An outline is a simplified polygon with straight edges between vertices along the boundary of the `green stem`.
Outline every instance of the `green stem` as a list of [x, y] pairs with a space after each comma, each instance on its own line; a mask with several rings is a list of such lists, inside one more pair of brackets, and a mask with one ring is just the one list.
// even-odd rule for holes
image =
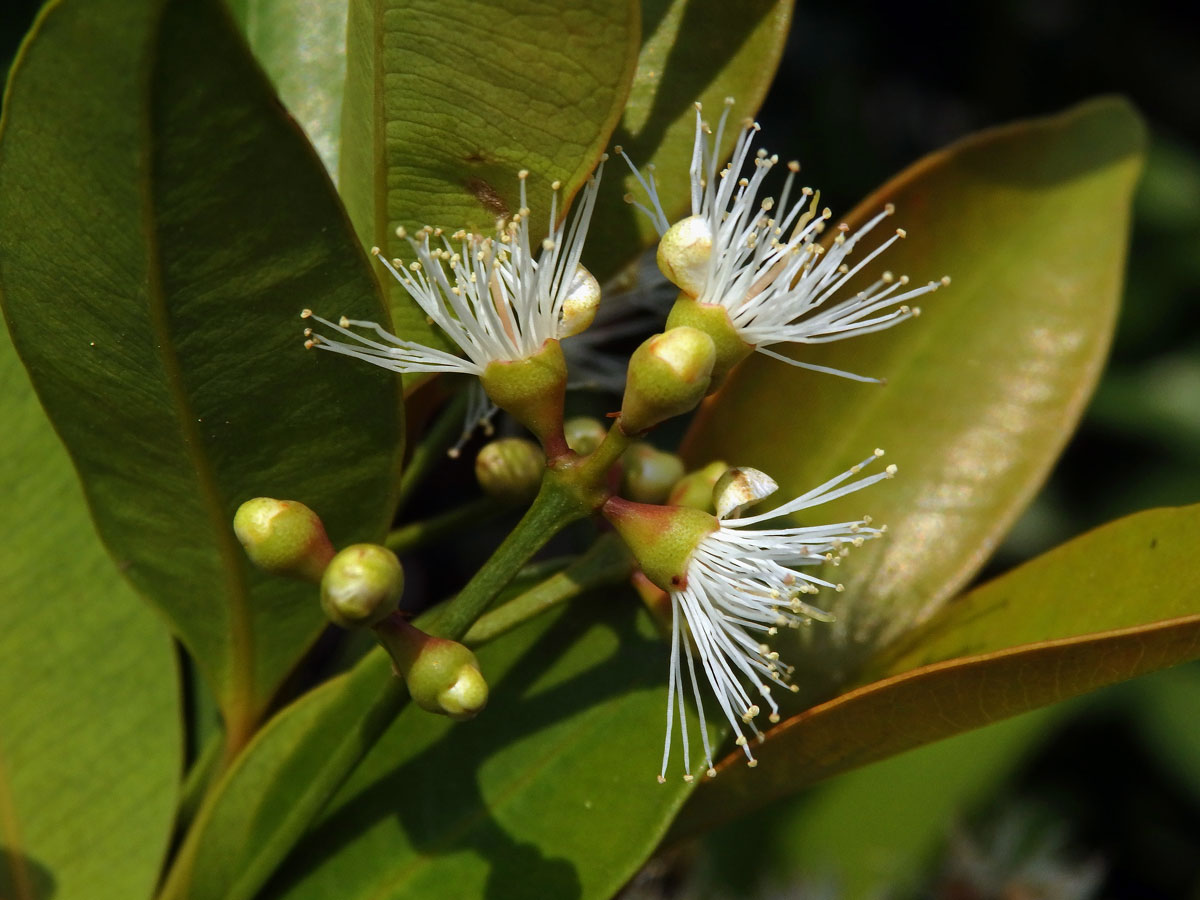
[[612, 533], [601, 536], [586, 553], [562, 571], [550, 577], [510, 601], [479, 617], [463, 636], [462, 642], [472, 648], [484, 644], [561, 603], [598, 586], [617, 583], [629, 577], [633, 568], [631, 556], [619, 538]]
[[490, 497], [482, 497], [423, 521], [413, 522], [392, 531], [385, 540], [385, 545], [399, 555], [439, 539], [468, 525], [486, 520], [504, 511], [507, 507]]
[[[568, 524], [591, 513], [591, 507], [583, 503], [559, 480], [548, 473], [534, 502], [517, 525], [484, 566], [459, 593], [445, 604], [421, 617], [417, 624], [433, 635], [455, 640], [459, 639], [499, 593], [546, 542]], [[425, 618], [433, 618], [429, 628], [422, 623]]]
[[401, 476], [398, 491], [397, 509], [402, 509], [411, 498], [414, 491], [425, 479], [433, 466], [453, 444], [455, 438], [461, 431], [463, 418], [468, 400], [467, 393], [464, 389], [453, 398], [415, 448]]
[[[290, 805], [272, 831], [255, 850], [252, 858], [224, 900], [249, 900], [254, 897], [372, 746], [378, 741], [404, 707], [408, 698], [401, 678], [384, 678], [377, 695], [358, 723], [326, 753], [323, 763], [290, 797]], [[458, 640], [498, 593], [515, 577], [534, 554], [562, 528], [592, 511], [557, 479], [547, 477], [529, 510], [498, 549], [455, 598], [419, 617], [414, 624], [433, 635]], [[204, 827], [221, 794], [220, 790], [209, 793], [159, 894], [160, 900], [181, 900], [188, 895], [194, 859]], [[378, 664], [358, 665], [349, 677], [382, 680]], [[225, 777], [233, 777], [237, 764]]]

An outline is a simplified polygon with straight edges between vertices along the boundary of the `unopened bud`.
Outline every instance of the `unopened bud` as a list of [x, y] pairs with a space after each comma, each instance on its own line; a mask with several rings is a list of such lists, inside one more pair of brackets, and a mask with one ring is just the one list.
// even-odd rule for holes
[[606, 432], [606, 428], [603, 423], [595, 418], [584, 416], [570, 418], [564, 422], [564, 434], [568, 447], [580, 456], [586, 456], [594, 451], [604, 439]]
[[310, 508], [296, 501], [284, 501], [267, 498], [255, 498], [242, 504], [236, 512], [233, 523], [235, 533], [252, 562], [258, 567], [273, 574], [298, 578], [317, 583], [335, 553], [320, 519]]
[[731, 467], [718, 480], [714, 486], [712, 494], [712, 500], [718, 519], [737, 516], [744, 510], [778, 490], [778, 485], [772, 478], [762, 471], [747, 467]]
[[641, 433], [669, 418], [689, 411], [695, 407], [707, 392], [715, 354], [712, 340], [703, 331], [682, 326], [651, 337], [635, 350], [630, 359], [619, 425], [628, 436]]
[[537, 493], [545, 467], [544, 455], [535, 443], [522, 438], [502, 438], [486, 444], [478, 453], [475, 463], [475, 472], [479, 485], [485, 494], [504, 503], [523, 504], [530, 502]]
[[701, 303], [685, 293], [679, 296], [669, 312], [666, 325], [668, 329], [685, 326], [695, 328], [707, 334], [713, 340], [715, 355], [711, 377], [710, 390], [716, 390], [735, 366], [754, 352], [755, 347], [744, 340], [733, 323], [726, 308], [718, 303]]
[[709, 267], [713, 246], [713, 236], [707, 218], [696, 215], [684, 219], [671, 226], [662, 236], [657, 251], [657, 262], [662, 273], [674, 284], [691, 297], [700, 297], [708, 280]]
[[473, 718], [487, 705], [488, 686], [480, 671], [477, 659], [469, 649], [456, 642], [430, 636], [396, 616], [375, 628], [377, 635], [393, 659], [397, 672], [405, 681], [413, 701], [424, 710], [462, 721]]
[[343, 549], [330, 562], [321, 580], [321, 605], [327, 617], [336, 624], [345, 628], [372, 626], [382, 621], [397, 609], [404, 584], [404, 574], [400, 562], [392, 551], [382, 546], [370, 544], [357, 544]]
[[651, 445], [639, 442], [630, 447], [622, 456], [622, 494], [628, 499], [644, 503], [661, 503], [666, 499], [674, 485], [684, 474], [684, 464], [677, 455], [659, 450]]
[[728, 467], [724, 461], [715, 461], [700, 469], [687, 474], [674, 485], [666, 501], [670, 505], [685, 506], [713, 513], [713, 489], [717, 481]]

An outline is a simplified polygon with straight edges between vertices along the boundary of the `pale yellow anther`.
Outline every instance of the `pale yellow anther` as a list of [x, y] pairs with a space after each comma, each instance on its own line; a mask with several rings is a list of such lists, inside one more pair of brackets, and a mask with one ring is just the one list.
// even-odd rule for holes
[[304, 308], [299, 316], [303, 319], [309, 318], [313, 315], [313, 311], [308, 308]]
[[902, 239], [907, 237], [907, 232], [903, 229], [896, 229], [896, 235]]
[[524, 180], [528, 178], [530, 173], [528, 169], [523, 169], [518, 172], [518, 179]]
[[562, 182], [560, 180], [556, 180], [551, 183], [551, 187], [552, 191], [557, 191], [561, 190], [562, 186]]
[[344, 328], [349, 327], [350, 321], [348, 317], [344, 316], [339, 318], [339, 325]]

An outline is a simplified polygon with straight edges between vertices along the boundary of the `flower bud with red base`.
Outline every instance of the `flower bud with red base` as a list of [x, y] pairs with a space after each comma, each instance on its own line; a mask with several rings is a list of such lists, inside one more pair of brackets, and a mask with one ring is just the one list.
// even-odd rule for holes
[[413, 701], [424, 710], [462, 721], [472, 719], [487, 705], [488, 686], [480, 671], [477, 659], [469, 649], [456, 642], [431, 636], [394, 615], [376, 627], [376, 634], [393, 659], [398, 675], [404, 678]]
[[715, 355], [714, 345], [710, 337], [703, 332], [691, 327], [679, 327], [651, 337], [635, 350], [629, 362], [626, 387], [619, 422], [626, 435], [640, 434], [669, 418], [691, 411], [707, 393]]
[[240, 506], [233, 520], [234, 531], [252, 562], [258, 567], [273, 574], [297, 578], [315, 583], [319, 582], [326, 567], [335, 554], [319, 516], [300, 502], [261, 497], [247, 501]]

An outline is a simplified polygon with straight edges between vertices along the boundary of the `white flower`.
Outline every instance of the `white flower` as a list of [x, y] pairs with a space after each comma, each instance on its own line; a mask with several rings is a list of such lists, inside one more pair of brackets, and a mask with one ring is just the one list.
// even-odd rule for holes
[[[600, 300], [599, 284], [580, 262], [601, 175], [599, 168], [585, 187], [568, 231], [565, 221], [558, 221], [560, 183], [554, 181], [549, 233], [536, 256], [530, 246], [529, 211], [526, 205], [526, 171], [519, 172], [521, 209], [508, 220], [500, 222], [494, 239], [460, 231], [448, 237], [439, 229], [423, 228], [414, 239], [398, 228], [397, 235], [407, 238], [417, 258], [406, 266], [399, 260], [387, 261], [376, 247], [372, 251], [426, 314], [457, 345], [465, 357], [397, 337], [374, 322], [342, 318], [337, 324], [306, 310], [302, 313], [350, 340], [340, 341], [306, 328], [306, 346], [351, 356], [400, 373], [445, 372], [481, 375], [491, 362], [522, 360], [539, 352], [548, 340], [566, 338], [588, 327]], [[367, 330], [373, 337], [356, 332], [353, 328]]]
[[[826, 248], [817, 242], [832, 214], [828, 208], [816, 212], [820, 194], [805, 186], [797, 200], [789, 206], [799, 165], [793, 161], [778, 203], [772, 198], [757, 199], [765, 177], [780, 160], [761, 149], [751, 155], [751, 146], [759, 124], [748, 122], [736, 141], [731, 162], [718, 172], [717, 159], [732, 100], [728, 100], [712, 139], [697, 102], [695, 143], [690, 168], [692, 216], [670, 226], [658, 197], [652, 170], [644, 178], [625, 156], [654, 208], [635, 203], [654, 223], [662, 239], [658, 256], [668, 277], [698, 303], [724, 306], [739, 337], [754, 349], [793, 365], [866, 381], [877, 380], [794, 360], [766, 348], [779, 343], [824, 343], [881, 330], [920, 313], [909, 302], [950, 282], [948, 278], [911, 288], [907, 277], [884, 272], [868, 287], [852, 295], [837, 296], [847, 283], [906, 233], [899, 229], [856, 261], [848, 261], [860, 241], [895, 211], [891, 204], [852, 234], [844, 223]], [[754, 170], [747, 178], [740, 175], [749, 163]]]
[[[700, 718], [703, 747], [709, 775], [715, 775], [696, 666], [696, 657], [751, 766], [757, 764], [747, 741], [747, 729], [762, 738], [754, 719], [766, 704], [771, 723], [779, 721], [778, 706], [771, 694], [770, 683], [794, 691], [788, 680], [792, 668], [779, 662], [778, 656], [759, 636], [776, 634], [780, 627], [797, 627], [815, 620], [830, 622], [834, 617], [800, 598], [824, 587], [840, 591], [842, 586], [795, 568], [839, 561], [853, 547], [882, 534], [886, 528], [871, 526], [869, 518], [827, 525], [756, 530], [748, 527], [822, 504], [893, 476], [897, 467], [845, 483], [883, 453], [877, 450], [873, 456], [803, 495], [767, 513], [721, 520], [718, 528], [699, 541], [688, 562], [684, 587], [670, 592], [673, 616], [667, 724], [660, 782], [665, 780], [671, 749], [673, 724], [677, 716], [681, 730], [686, 780], [691, 781], [689, 738], [684, 707], [685, 679], [690, 686]], [[775, 490], [773, 482], [759, 497]]]

